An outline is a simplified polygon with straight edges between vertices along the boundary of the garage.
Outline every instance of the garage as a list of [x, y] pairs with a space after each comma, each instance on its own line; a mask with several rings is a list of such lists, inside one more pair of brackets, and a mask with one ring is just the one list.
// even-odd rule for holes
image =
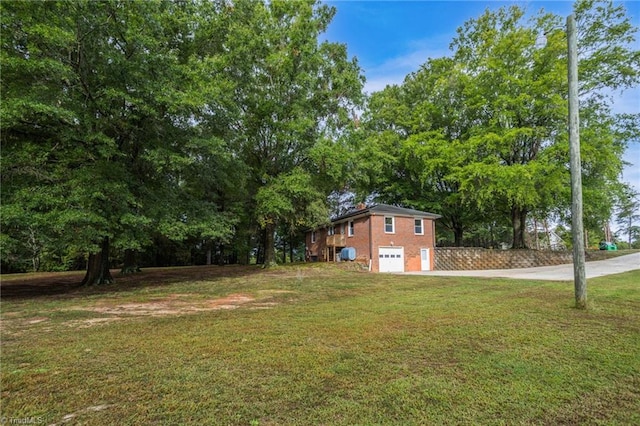
[[401, 247], [379, 247], [379, 272], [404, 272], [404, 249]]

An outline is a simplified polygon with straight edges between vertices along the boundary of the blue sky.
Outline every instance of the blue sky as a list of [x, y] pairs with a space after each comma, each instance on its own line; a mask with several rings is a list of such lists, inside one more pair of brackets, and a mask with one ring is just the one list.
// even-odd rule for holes
[[[528, 14], [534, 15], [541, 9], [563, 16], [571, 14], [572, 1], [435, 1], [431, 0], [417, 1], [355, 1], [339, 0], [324, 2], [336, 7], [337, 12], [325, 36], [328, 41], [346, 43], [350, 57], [356, 56], [367, 79], [365, 89], [369, 93], [383, 89], [387, 84], [400, 84], [408, 73], [415, 71], [430, 57], [434, 58], [451, 55], [449, 46], [456, 34], [456, 29], [469, 19], [478, 17], [487, 9], [495, 10], [503, 6], [517, 4], [525, 8]], [[624, 159], [633, 165], [625, 167], [623, 180], [632, 184], [640, 193], [640, 141], [630, 144]], [[615, 96], [615, 112], [640, 112], [640, 87]], [[640, 28], [640, 0], [623, 2], [634, 25]], [[640, 50], [640, 39], [635, 47]]]

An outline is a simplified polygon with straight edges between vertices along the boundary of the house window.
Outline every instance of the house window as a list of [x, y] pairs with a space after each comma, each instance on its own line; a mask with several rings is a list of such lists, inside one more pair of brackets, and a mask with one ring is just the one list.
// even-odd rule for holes
[[330, 236], [335, 234], [335, 228], [334, 226], [330, 226], [328, 229], [328, 235], [330, 235]]
[[394, 233], [394, 217], [385, 217], [385, 233]]
[[353, 221], [349, 221], [348, 224], [348, 236], [353, 236], [354, 234], [354, 223]]
[[315, 243], [316, 241], [316, 233], [317, 232], [313, 231], [311, 233], [311, 243]]
[[423, 220], [424, 219], [415, 219], [414, 222], [414, 231], [416, 235], [424, 235]]

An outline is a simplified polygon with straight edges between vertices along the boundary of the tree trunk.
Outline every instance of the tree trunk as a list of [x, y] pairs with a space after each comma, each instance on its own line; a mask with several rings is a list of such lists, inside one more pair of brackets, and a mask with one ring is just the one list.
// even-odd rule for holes
[[120, 273], [124, 275], [142, 272], [137, 263], [137, 257], [135, 251], [130, 249], [126, 249], [124, 255], [124, 263]]
[[490, 242], [490, 246], [492, 249], [496, 248], [495, 236], [494, 231], [494, 223], [489, 223]]
[[38, 272], [39, 270], [41, 259], [40, 253], [41, 249], [36, 234], [35, 230], [31, 227], [29, 227], [29, 237], [28, 244], [31, 249], [32, 258], [32, 262], [33, 272]]
[[552, 247], [550, 229], [549, 231], [548, 222], [546, 218], [544, 220], [544, 224], [545, 232], [548, 244], [548, 249], [553, 251], [554, 247]]
[[211, 241], [207, 241], [206, 246], [206, 265], [211, 265], [212, 263], [212, 248], [213, 242]]
[[89, 256], [86, 275], [82, 281], [82, 285], [96, 285], [109, 284], [115, 282], [109, 271], [109, 238], [105, 237], [102, 242], [100, 252], [96, 253], [91, 253]]
[[463, 231], [462, 227], [457, 227], [457, 225], [454, 229], [454, 245], [457, 247], [462, 247], [463, 245]]
[[605, 240], [609, 242], [613, 242], [613, 237], [609, 221], [606, 221], [605, 224], [604, 228], [605, 236]]
[[275, 234], [276, 224], [267, 224], [265, 228], [264, 261], [264, 267], [269, 267], [277, 265], [276, 259], [275, 246]]
[[265, 254], [264, 256], [265, 238], [265, 231], [264, 229], [260, 229], [257, 243], [256, 260], [256, 264], [264, 264], [264, 260]]
[[286, 262], [286, 256], [287, 252], [286, 249], [287, 245], [286, 240], [284, 237], [282, 240], [282, 263], [285, 264]]
[[289, 258], [291, 263], [295, 262], [294, 261], [294, 236], [292, 235], [290, 236], [289, 249]]
[[457, 247], [462, 247], [463, 245], [463, 232], [464, 228], [462, 223], [455, 217], [451, 220], [451, 228], [454, 234], [454, 245]]
[[584, 232], [584, 247], [587, 248], [589, 247], [589, 239], [588, 230], [585, 229]]
[[[239, 252], [238, 257], [238, 263], [242, 265], [249, 265], [251, 260], [251, 254], [253, 245], [253, 241], [254, 235], [248, 231], [244, 236], [241, 235], [238, 239], [238, 241], [235, 245], [235, 250]], [[244, 242], [240, 241], [244, 240]]]
[[526, 247], [525, 237], [526, 225], [526, 221], [527, 211], [518, 207], [513, 207], [511, 211], [511, 216], [513, 231], [513, 242], [512, 249], [525, 249]]
[[225, 265], [226, 261], [225, 256], [225, 248], [224, 244], [220, 243], [217, 247], [217, 250], [219, 250], [219, 254], [217, 257], [217, 264], [218, 266], [222, 266]]

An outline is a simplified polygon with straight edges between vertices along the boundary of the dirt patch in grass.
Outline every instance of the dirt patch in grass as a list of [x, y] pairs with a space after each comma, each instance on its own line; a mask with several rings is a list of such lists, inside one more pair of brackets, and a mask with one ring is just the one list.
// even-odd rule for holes
[[[73, 413], [68, 414], [62, 417], [60, 424], [66, 424], [70, 422], [79, 420], [78, 417], [86, 417], [87, 414], [94, 413], [106, 410], [112, 407], [112, 405], [106, 404], [91, 406]], [[58, 426], [54, 422], [51, 426]]]
[[[19, 318], [4, 318], [0, 323], [4, 333], [12, 335], [18, 335], [23, 331], [39, 325], [46, 325], [41, 331], [52, 331], [50, 324], [56, 323], [71, 328], [82, 329], [100, 325], [104, 325], [123, 320], [144, 317], [160, 317], [185, 315], [220, 310], [231, 310], [243, 307], [250, 309], [271, 309], [279, 304], [273, 297], [282, 293], [293, 293], [288, 291], [274, 290], [261, 290], [257, 296], [244, 293], [236, 293], [217, 298], [195, 299], [190, 294], [171, 294], [164, 298], [155, 300], [126, 303], [119, 303], [113, 299], [103, 299], [96, 305], [78, 305], [52, 311], [52, 317], [42, 316]], [[64, 319], [60, 322], [54, 320], [57, 315], [66, 316], [71, 315], [78, 319]], [[7, 329], [11, 329], [10, 333]]]
[[244, 304], [255, 301], [255, 298], [247, 294], [233, 294], [220, 298], [198, 301], [189, 300], [183, 299], [184, 295], [173, 294], [163, 300], [137, 303], [129, 303], [113, 305], [107, 304], [103, 306], [89, 307], [82, 307], [76, 309], [90, 311], [108, 315], [123, 316], [159, 316], [174, 315], [204, 311], [223, 309], [234, 309]]
[[[223, 287], [230, 285], [228, 279], [239, 279], [242, 287], [258, 278], [259, 283], [265, 280], [263, 269], [258, 266], [227, 265], [223, 266], [210, 266], [155, 268], [144, 269], [142, 273], [123, 276], [116, 270], [112, 271], [117, 283], [101, 286], [79, 286], [84, 272], [22, 274], [18, 275], [2, 276], [0, 288], [3, 302], [16, 301], [22, 312], [5, 310], [0, 321], [0, 330], [7, 335], [20, 335], [28, 330], [52, 331], [60, 326], [81, 329], [137, 318], [187, 315], [220, 310], [232, 310], [241, 307], [248, 309], [271, 309], [289, 298], [282, 294], [298, 292], [274, 288], [262, 288], [249, 292], [231, 285], [226, 296]], [[288, 279], [299, 277], [303, 280], [308, 273], [297, 266], [276, 269], [268, 271], [270, 276]], [[164, 291], [176, 283], [188, 283], [187, 288], [176, 291]], [[19, 306], [36, 306], [41, 301], [45, 303], [41, 308], [22, 310]], [[59, 301], [67, 306], [52, 308]], [[206, 287], [210, 286], [213, 294], [207, 294]], [[190, 291], [194, 285], [199, 291]], [[197, 283], [207, 283], [199, 288]]]
[[[136, 317], [159, 317], [191, 314], [219, 310], [230, 310], [245, 306], [251, 309], [267, 309], [272, 308], [278, 304], [270, 300], [269, 296], [257, 299], [251, 295], [238, 293], [219, 298], [193, 301], [188, 295], [173, 294], [163, 300], [159, 300], [146, 302], [115, 304], [104, 302], [99, 306], [87, 306], [69, 308], [69, 311], [82, 311], [100, 314], [102, 317], [66, 321], [64, 324], [72, 327], [85, 328]], [[34, 319], [29, 319], [25, 322], [29, 324], [34, 324]], [[38, 317], [38, 321], [47, 319]]]

